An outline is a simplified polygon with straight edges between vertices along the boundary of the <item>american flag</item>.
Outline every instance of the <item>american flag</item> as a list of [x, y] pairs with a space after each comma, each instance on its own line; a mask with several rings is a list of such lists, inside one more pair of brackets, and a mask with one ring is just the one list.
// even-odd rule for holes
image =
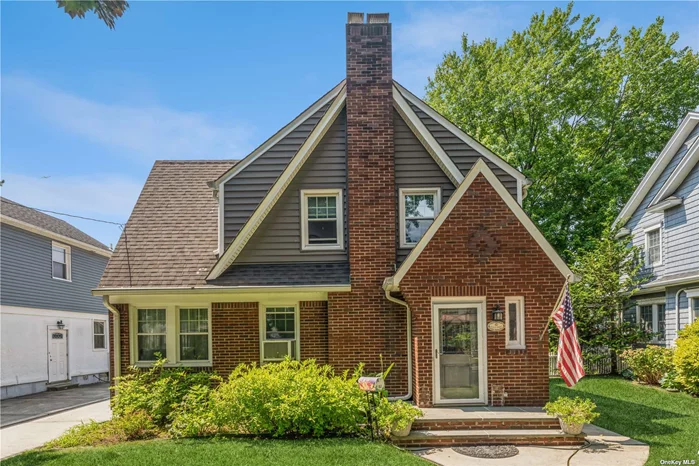
[[566, 284], [563, 298], [559, 307], [552, 317], [554, 322], [558, 328], [560, 333], [558, 348], [557, 366], [561, 375], [567, 386], [571, 387], [581, 379], [585, 374], [583, 366], [581, 350], [577, 336], [577, 332], [568, 285]]

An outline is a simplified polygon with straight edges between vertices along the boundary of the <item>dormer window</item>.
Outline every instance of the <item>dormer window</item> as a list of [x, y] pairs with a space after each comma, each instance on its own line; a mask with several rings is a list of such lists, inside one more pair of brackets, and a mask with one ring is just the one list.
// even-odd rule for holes
[[400, 202], [400, 248], [411, 248], [415, 246], [422, 237], [433, 222], [441, 207], [441, 192], [440, 188], [403, 188], [399, 190]]
[[302, 250], [306, 251], [323, 250], [344, 250], [343, 233], [342, 189], [331, 189], [329, 190], [301, 190], [302, 222], [301, 228], [302, 244]]
[[647, 267], [653, 267], [662, 264], [662, 248], [661, 225], [657, 225], [645, 230], [645, 261]]

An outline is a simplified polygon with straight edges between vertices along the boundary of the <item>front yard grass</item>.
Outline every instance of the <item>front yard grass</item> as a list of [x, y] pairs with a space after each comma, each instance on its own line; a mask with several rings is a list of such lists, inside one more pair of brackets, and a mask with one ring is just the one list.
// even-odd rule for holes
[[561, 379], [550, 379], [550, 397], [553, 401], [559, 396], [591, 398], [597, 405], [600, 416], [593, 424], [649, 444], [651, 453], [646, 465], [660, 465], [661, 460], [679, 460], [681, 465], [683, 460], [695, 461], [687, 464], [699, 464], [699, 400], [684, 393], [668, 392], [660, 388], [636, 384], [619, 377], [601, 376], [587, 376], [572, 388], [568, 388]]
[[253, 440], [226, 438], [209, 438], [207, 439], [158, 440], [131, 442], [106, 447], [78, 448], [59, 450], [34, 450], [3, 461], [3, 466], [59, 466], [105, 466], [109, 465], [150, 466], [169, 466], [189, 464], [206, 465], [289, 465], [293, 466], [350, 465], [387, 465], [426, 466], [430, 463], [388, 444], [357, 439], [294, 440]]

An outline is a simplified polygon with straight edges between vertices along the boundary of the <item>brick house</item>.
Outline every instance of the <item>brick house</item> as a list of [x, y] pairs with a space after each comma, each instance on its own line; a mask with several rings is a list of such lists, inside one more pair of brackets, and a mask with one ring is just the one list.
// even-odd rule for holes
[[492, 387], [505, 387], [508, 405], [541, 405], [548, 400], [548, 338], [538, 339], [570, 270], [520, 207], [529, 180], [392, 79], [391, 27], [387, 14], [348, 16], [346, 78], [242, 160], [156, 161], [95, 294], [102, 296], [113, 326], [112, 374], [117, 375], [131, 366], [149, 366], [159, 351], [174, 365], [202, 367], [225, 374], [242, 362], [268, 363], [288, 356], [299, 359], [313, 358], [341, 370], [364, 363], [368, 372], [380, 371], [382, 364], [396, 363], [386, 383], [392, 396], [410, 399], [424, 407], [441, 404], [488, 404]]

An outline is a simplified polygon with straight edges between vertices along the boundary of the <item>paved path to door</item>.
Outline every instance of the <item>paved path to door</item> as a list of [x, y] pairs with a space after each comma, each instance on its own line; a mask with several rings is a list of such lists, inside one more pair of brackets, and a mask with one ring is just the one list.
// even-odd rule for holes
[[39, 393], [0, 401], [0, 429], [13, 425], [89, 404], [109, 399], [109, 383], [98, 383], [65, 390]]
[[102, 401], [96, 403], [14, 425], [0, 429], [0, 460], [40, 446], [51, 440], [56, 438], [71, 427], [90, 420], [101, 421], [108, 420], [111, 416], [109, 401]]

